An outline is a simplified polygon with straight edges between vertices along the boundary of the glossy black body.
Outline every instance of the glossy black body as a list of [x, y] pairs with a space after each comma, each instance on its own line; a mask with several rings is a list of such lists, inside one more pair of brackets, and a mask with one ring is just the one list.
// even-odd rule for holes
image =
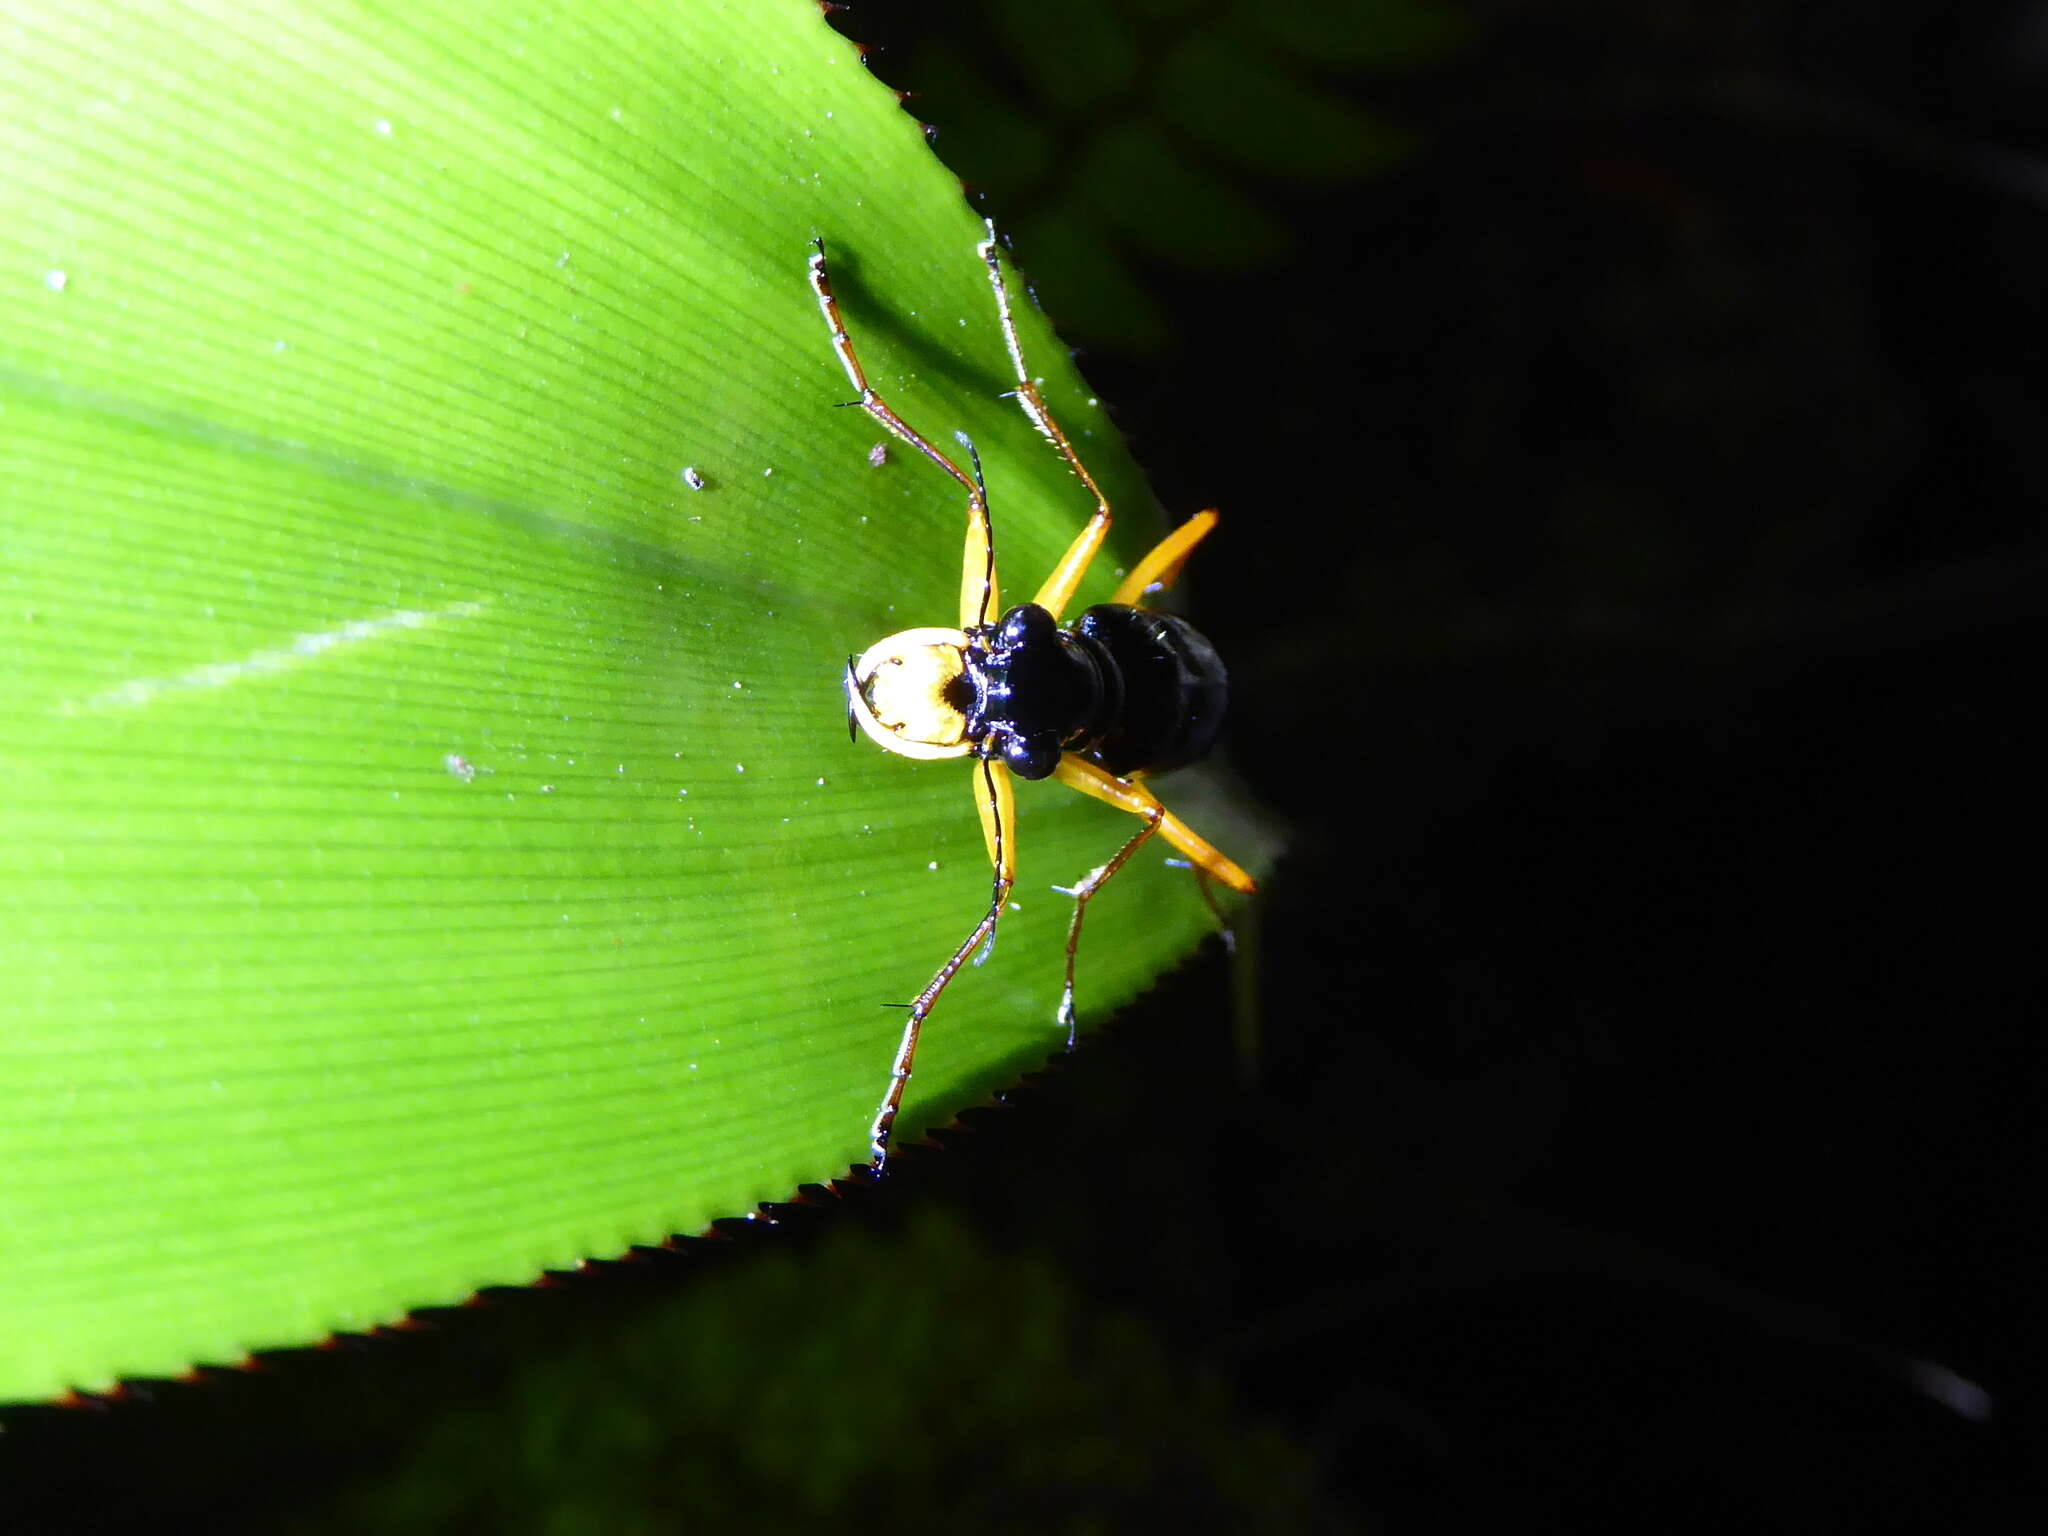
[[1064, 752], [1076, 753], [1120, 777], [1140, 770], [1156, 774], [1195, 761], [1210, 749], [1220, 729], [1228, 697], [1227, 672], [1211, 644], [1185, 621], [1170, 615], [1112, 603], [1093, 606], [1063, 630], [1042, 607], [1028, 603], [1009, 610], [999, 624], [970, 630], [959, 705], [968, 716], [967, 735], [982, 755], [1002, 757], [1021, 778], [1050, 777]]

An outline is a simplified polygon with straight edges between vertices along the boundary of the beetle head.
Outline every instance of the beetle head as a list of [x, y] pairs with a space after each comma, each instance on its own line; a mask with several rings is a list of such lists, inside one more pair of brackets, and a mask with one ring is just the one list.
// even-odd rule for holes
[[960, 630], [928, 627], [905, 630], [881, 640], [848, 664], [845, 680], [850, 721], [886, 750], [915, 759], [939, 759], [966, 755], [972, 748], [967, 735], [967, 707], [973, 702], [973, 688], [966, 676], [966, 635]]

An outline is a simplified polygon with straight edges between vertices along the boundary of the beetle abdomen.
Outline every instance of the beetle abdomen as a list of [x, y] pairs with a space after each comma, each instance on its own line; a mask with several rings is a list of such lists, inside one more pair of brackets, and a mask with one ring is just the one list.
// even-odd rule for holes
[[1101, 604], [1084, 611], [1072, 629], [1106, 650], [1122, 680], [1123, 703], [1113, 722], [1082, 753], [1118, 777], [1140, 770], [1157, 774], [1196, 761], [1211, 748], [1221, 728], [1228, 697], [1228, 680], [1224, 665], [1211, 644], [1187, 622], [1173, 615], [1116, 604]]

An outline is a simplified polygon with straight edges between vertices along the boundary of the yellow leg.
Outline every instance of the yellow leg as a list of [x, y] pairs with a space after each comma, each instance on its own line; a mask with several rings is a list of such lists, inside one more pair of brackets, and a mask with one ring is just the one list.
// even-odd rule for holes
[[1066, 947], [1064, 983], [1056, 1019], [1068, 1030], [1068, 1049], [1072, 1049], [1076, 1031], [1075, 974], [1080, 935], [1088, 902], [1150, 837], [1161, 835], [1189, 858], [1203, 887], [1204, 898], [1216, 910], [1205, 881], [1212, 876], [1247, 894], [1256, 888], [1250, 876], [1175, 818], [1149, 790], [1138, 784], [1116, 778], [1094, 764], [1068, 754], [1059, 763], [1054, 776], [1073, 789], [1144, 818], [1144, 824], [1107, 863], [1090, 872], [1072, 888], [1059, 888], [1076, 900]]
[[1017, 381], [1013, 394], [1035, 427], [1055, 448], [1095, 501], [1096, 511], [1035, 595], [1034, 602], [1060, 618], [1101, 546], [1112, 521], [1110, 508], [1102, 491], [1051, 414], [1024, 360], [998, 252], [993, 220], [988, 222], [988, 238], [976, 247], [987, 266], [998, 309], [999, 324]]
[[834, 349], [859, 399], [842, 404], [859, 406], [887, 431], [928, 458], [958, 482], [968, 493], [968, 522], [963, 563], [960, 621], [962, 629], [991, 622], [1000, 609], [986, 496], [976, 478], [971, 478], [952, 460], [903, 421], [871, 387], [851, 343], [829, 281], [824, 246], [820, 238], [809, 261], [810, 282], [829, 330]]
[[1157, 832], [1201, 870], [1240, 893], [1251, 894], [1258, 888], [1252, 877], [1196, 833], [1170, 811], [1143, 784], [1117, 778], [1100, 767], [1070, 753], [1062, 757], [1053, 775], [1066, 786], [1137, 816], [1158, 815]]
[[1033, 601], [1050, 612], [1056, 620], [1061, 617], [1100, 548], [1108, 529], [1110, 520], [1105, 510], [1091, 518], [1036, 594]]
[[1212, 510], [1204, 510], [1176, 528], [1138, 563], [1114, 592], [1110, 601], [1117, 604], [1138, 605], [1147, 591], [1155, 585], [1162, 588], [1170, 586], [1194, 548], [1218, 523], [1218, 514]]
[[871, 1167], [878, 1176], [885, 1168], [891, 1135], [912, 1068], [923, 1024], [947, 985], [984, 943], [992, 944], [999, 918], [1014, 884], [1014, 804], [1007, 766], [999, 760], [981, 759], [978, 764], [977, 804], [991, 858], [993, 881], [988, 911], [910, 1005], [908, 1019], [893, 1063], [890, 1080], [871, 1127]]
[[983, 760], [981, 777], [984, 793], [977, 794], [976, 801], [986, 845], [992, 868], [1001, 878], [1014, 877], [1014, 843], [1015, 809], [1012, 781], [1008, 767], [1000, 758]]

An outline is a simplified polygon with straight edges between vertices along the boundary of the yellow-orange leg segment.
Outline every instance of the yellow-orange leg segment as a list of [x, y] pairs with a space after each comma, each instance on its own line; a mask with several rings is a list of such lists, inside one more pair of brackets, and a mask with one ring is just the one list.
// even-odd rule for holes
[[1117, 873], [1142, 844], [1157, 833], [1187, 857], [1199, 878], [1213, 878], [1246, 895], [1256, 891], [1256, 883], [1249, 875], [1175, 816], [1144, 785], [1115, 777], [1094, 763], [1070, 754], [1061, 758], [1054, 776], [1066, 786], [1145, 819], [1145, 826], [1128, 840], [1108, 863], [1093, 871], [1071, 889], [1057, 887], [1075, 898], [1076, 908], [1069, 930], [1064, 985], [1057, 1020], [1067, 1027], [1069, 1048], [1073, 1046], [1076, 1023], [1074, 996], [1076, 957], [1087, 902]]
[[883, 428], [939, 466], [965, 489], [969, 498], [960, 610], [961, 628], [992, 622], [1000, 607], [986, 498], [977, 478], [970, 478], [958, 465], [904, 422], [870, 385], [855, 352], [831, 288], [822, 238], [816, 240], [809, 262], [809, 280], [831, 334], [833, 347], [859, 399], [841, 404], [863, 408]]
[[871, 1127], [871, 1168], [879, 1175], [885, 1168], [892, 1131], [912, 1068], [923, 1024], [946, 987], [984, 942], [992, 945], [998, 921], [1014, 884], [1014, 801], [1007, 766], [999, 760], [979, 760], [980, 792], [976, 799], [994, 872], [989, 909], [910, 1005], [908, 1018], [892, 1068], [890, 1080]]
[[1095, 501], [1096, 510], [1032, 600], [1059, 619], [1103, 542], [1112, 521], [1110, 508], [1102, 491], [1051, 414], [1026, 366], [1000, 258], [993, 220], [987, 222], [988, 237], [976, 247], [987, 267], [998, 308], [999, 325], [1016, 376], [1015, 398], [1039, 432], [1052, 444]]
[[1148, 816], [1156, 809], [1159, 814], [1158, 833], [1200, 869], [1242, 894], [1254, 894], [1258, 888], [1253, 878], [1169, 811], [1143, 784], [1113, 776], [1099, 766], [1071, 753], [1062, 757], [1053, 776], [1071, 788], [1135, 815]]
[[1218, 523], [1218, 513], [1205, 509], [1173, 530], [1131, 570], [1112, 595], [1111, 603], [1137, 606], [1150, 587], [1170, 587], [1195, 547]]

